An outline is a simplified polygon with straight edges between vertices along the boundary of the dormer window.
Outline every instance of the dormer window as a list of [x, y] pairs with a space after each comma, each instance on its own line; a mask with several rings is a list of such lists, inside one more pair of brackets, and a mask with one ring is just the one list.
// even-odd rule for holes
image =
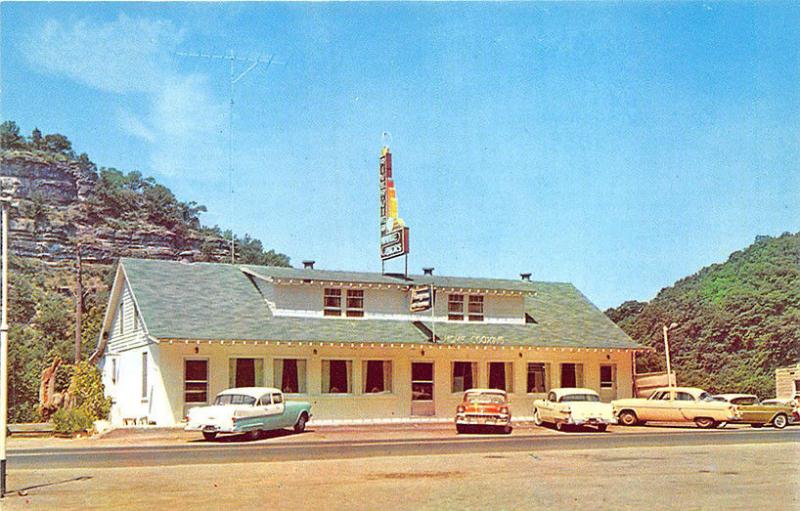
[[342, 290], [338, 288], [324, 288], [324, 316], [341, 316], [342, 308]]
[[[339, 288], [324, 288], [324, 315], [329, 316], [364, 317], [364, 291], [360, 289], [346, 289], [343, 297], [343, 289]], [[343, 298], [345, 299], [343, 304]]]
[[468, 317], [469, 321], [484, 321], [484, 297], [481, 295], [470, 295], [468, 303]]
[[[463, 321], [466, 319], [470, 321], [480, 322], [484, 321], [484, 297], [481, 295], [467, 295], [458, 293], [448, 295], [448, 320], [453, 321]], [[465, 302], [466, 304], [466, 312], [465, 309]]]

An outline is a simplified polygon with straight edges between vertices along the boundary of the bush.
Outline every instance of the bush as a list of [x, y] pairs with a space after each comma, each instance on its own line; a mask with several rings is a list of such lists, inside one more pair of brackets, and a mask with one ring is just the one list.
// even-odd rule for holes
[[67, 409], [61, 409], [57, 410], [51, 419], [56, 433], [66, 434], [70, 434], [87, 431], [93, 428], [93, 419], [89, 417], [85, 411], [79, 408]]
[[111, 405], [111, 399], [104, 396], [104, 387], [99, 369], [94, 366], [87, 361], [82, 361], [73, 366], [72, 379], [69, 389], [69, 392], [73, 400], [73, 404], [76, 409], [82, 410], [91, 421], [106, 419], [109, 413]]

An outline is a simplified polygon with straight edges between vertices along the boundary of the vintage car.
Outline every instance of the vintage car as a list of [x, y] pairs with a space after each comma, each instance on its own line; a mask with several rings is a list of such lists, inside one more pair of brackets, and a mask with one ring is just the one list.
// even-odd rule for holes
[[738, 420], [739, 416], [736, 405], [713, 400], [712, 396], [702, 389], [690, 387], [662, 387], [654, 390], [648, 398], [637, 398], [621, 399], [612, 401], [614, 412], [620, 423], [626, 426], [632, 426], [650, 421], [665, 422], [694, 422], [699, 428], [712, 428], [717, 427], [722, 423]]
[[312, 416], [309, 403], [297, 401], [285, 401], [283, 393], [279, 389], [264, 387], [230, 388], [218, 394], [213, 405], [196, 407], [189, 409], [185, 431], [201, 431], [206, 440], [213, 440], [219, 433], [249, 433], [253, 439], [263, 431], [293, 427], [295, 432], [305, 431], [306, 424]]
[[472, 427], [488, 428], [502, 428], [504, 433], [510, 433], [512, 429], [511, 424], [511, 414], [507, 399], [506, 391], [495, 389], [471, 389], [464, 392], [462, 403], [457, 406], [455, 421], [457, 433], [465, 433]]
[[713, 396], [714, 400], [730, 403], [736, 405], [741, 418], [731, 422], [750, 424], [754, 427], [759, 427], [770, 424], [779, 429], [784, 428], [789, 422], [792, 415], [792, 406], [787, 404], [769, 403], [759, 402], [757, 395], [747, 394], [722, 394]]
[[789, 406], [792, 410], [792, 415], [790, 418], [789, 423], [792, 424], [800, 423], [800, 398], [790, 399], [780, 399], [772, 398], [761, 401], [761, 404], [766, 405], [770, 405], [775, 404], [785, 406]]
[[553, 424], [560, 431], [564, 425], [588, 425], [596, 427], [598, 431], [606, 431], [608, 424], [618, 423], [611, 404], [601, 402], [599, 395], [595, 390], [584, 388], [558, 388], [550, 391], [545, 399], [534, 400], [533, 409], [533, 420], [538, 427], [546, 423]]

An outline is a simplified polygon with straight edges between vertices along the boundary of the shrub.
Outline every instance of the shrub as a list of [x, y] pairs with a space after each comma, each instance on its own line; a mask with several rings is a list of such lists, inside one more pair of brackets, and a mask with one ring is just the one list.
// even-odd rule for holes
[[72, 380], [69, 388], [69, 392], [73, 400], [73, 406], [77, 409], [82, 410], [91, 421], [106, 419], [109, 413], [111, 405], [111, 399], [104, 396], [104, 387], [99, 369], [94, 366], [87, 361], [82, 361], [73, 366]]
[[85, 411], [79, 408], [67, 409], [61, 409], [57, 410], [51, 419], [56, 433], [67, 434], [74, 434], [72, 433], [87, 431], [93, 428], [93, 419], [89, 417]]

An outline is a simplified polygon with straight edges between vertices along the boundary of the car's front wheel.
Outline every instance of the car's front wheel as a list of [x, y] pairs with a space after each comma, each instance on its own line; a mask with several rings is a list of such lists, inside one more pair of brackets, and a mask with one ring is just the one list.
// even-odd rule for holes
[[720, 423], [711, 418], [705, 417], [697, 417], [694, 422], [700, 428], [705, 429], [709, 429], [714, 428]]
[[203, 432], [203, 438], [207, 441], [212, 441], [216, 438], [217, 434], [217, 432]]
[[301, 433], [301, 432], [305, 431], [306, 425], [308, 418], [306, 414], [302, 413], [294, 426], [294, 432], [297, 433]]
[[773, 419], [772, 424], [775, 428], [781, 429], [785, 428], [788, 422], [788, 419], [786, 415], [782, 414], [779, 414]]

